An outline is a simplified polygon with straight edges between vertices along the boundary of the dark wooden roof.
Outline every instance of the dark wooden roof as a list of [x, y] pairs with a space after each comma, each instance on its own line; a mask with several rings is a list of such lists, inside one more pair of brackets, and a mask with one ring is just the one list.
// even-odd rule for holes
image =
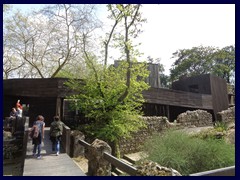
[[65, 97], [68, 93], [68, 96], [71, 92], [64, 84], [64, 82], [68, 79], [64, 78], [46, 78], [42, 79], [12, 79], [4, 80], [3, 83], [4, 91], [4, 95], [24, 96], [25, 97]]
[[[4, 80], [3, 84], [4, 88], [4, 95], [24, 97], [59, 97], [63, 98], [73, 93], [73, 92], [66, 87], [63, 83], [68, 80], [65, 78], [47, 78], [45, 79], [14, 79]], [[160, 88], [151, 88], [148, 90], [143, 92], [144, 97], [147, 103], [170, 105], [176, 106], [208, 109], [212, 109], [212, 95], [194, 93], [168, 89]]]
[[143, 95], [147, 103], [159, 104], [176, 106], [185, 107], [197, 108], [204, 109], [212, 109], [212, 95], [194, 93], [181, 91], [174, 90], [161, 88], [151, 88], [148, 90], [143, 92]]

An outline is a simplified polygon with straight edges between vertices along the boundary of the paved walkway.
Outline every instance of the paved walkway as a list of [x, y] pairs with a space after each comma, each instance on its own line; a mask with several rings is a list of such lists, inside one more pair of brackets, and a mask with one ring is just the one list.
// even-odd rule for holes
[[27, 145], [26, 156], [24, 166], [24, 171], [23, 176], [86, 176], [86, 175], [79, 167], [66, 153], [62, 153], [61, 152], [59, 156], [57, 156], [51, 152], [51, 142], [48, 137], [49, 131], [49, 127], [45, 127], [45, 138], [46, 138], [42, 144], [42, 152], [41, 150], [42, 158], [40, 159], [36, 159], [36, 158], [32, 156], [32, 152], [33, 148], [32, 141], [29, 137]]

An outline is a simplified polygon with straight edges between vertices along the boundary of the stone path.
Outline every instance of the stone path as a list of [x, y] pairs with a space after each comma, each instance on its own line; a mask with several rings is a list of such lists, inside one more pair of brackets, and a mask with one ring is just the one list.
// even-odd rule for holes
[[79, 167], [66, 153], [60, 153], [59, 157], [55, 155], [57, 154], [52, 154], [51, 147], [51, 143], [47, 135], [49, 134], [49, 127], [45, 127], [45, 132], [46, 138], [42, 144], [42, 152], [41, 150], [42, 158], [40, 159], [36, 159], [38, 158], [32, 156], [32, 151], [33, 147], [32, 142], [30, 138], [28, 140], [26, 155], [25, 161], [24, 164], [24, 169], [23, 176], [86, 176], [86, 175]]

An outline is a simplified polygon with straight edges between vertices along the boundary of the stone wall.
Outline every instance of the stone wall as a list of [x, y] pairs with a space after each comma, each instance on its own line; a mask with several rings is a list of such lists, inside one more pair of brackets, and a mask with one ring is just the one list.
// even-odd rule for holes
[[212, 119], [212, 115], [206, 111], [201, 110], [197, 110], [195, 111], [188, 111], [179, 115], [177, 118], [176, 122], [172, 123], [168, 121], [167, 117], [157, 116], [141, 117], [145, 120], [147, 127], [145, 128], [140, 129], [138, 132], [132, 133], [132, 138], [122, 138], [120, 141], [119, 147], [120, 149], [121, 155], [141, 151], [142, 146], [146, 140], [148, 138], [155, 132], [160, 132], [164, 130], [165, 129], [174, 127], [177, 128], [193, 127], [212, 126], [213, 124]]
[[153, 116], [151, 117], [142, 117], [146, 122], [147, 127], [140, 130], [138, 132], [132, 133], [132, 137], [131, 139], [123, 138], [120, 142], [120, 147], [121, 155], [128, 153], [132, 153], [137, 152], [141, 150], [141, 147], [147, 138], [154, 132], [159, 132], [166, 128], [166, 122], [168, 122], [168, 119], [165, 117], [158, 116]]
[[235, 106], [233, 107], [231, 107], [226, 110], [222, 111], [217, 113], [217, 121], [228, 123], [231, 122], [235, 122]]
[[189, 127], [196, 127], [209, 126], [213, 125], [212, 119], [212, 115], [206, 111], [202, 110], [197, 110], [195, 111], [187, 111], [183, 113], [179, 114], [176, 121], [182, 125], [180, 126]]

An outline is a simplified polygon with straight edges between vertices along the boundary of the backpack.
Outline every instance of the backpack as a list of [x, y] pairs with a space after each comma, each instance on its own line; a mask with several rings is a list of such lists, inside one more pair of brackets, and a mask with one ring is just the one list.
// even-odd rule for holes
[[31, 138], [38, 138], [39, 134], [39, 129], [38, 125], [34, 125], [32, 128], [30, 135]]
[[55, 137], [62, 135], [62, 123], [60, 122], [55, 123], [57, 122], [55, 122], [51, 124], [51, 129], [50, 136]]

